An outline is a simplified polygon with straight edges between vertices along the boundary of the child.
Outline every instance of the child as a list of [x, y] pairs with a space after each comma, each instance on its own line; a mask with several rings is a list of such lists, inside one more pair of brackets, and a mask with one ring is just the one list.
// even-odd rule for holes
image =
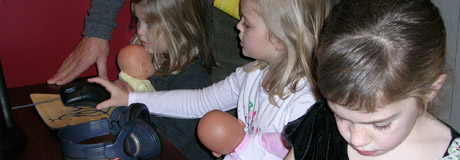
[[[137, 34], [134, 39], [134, 43], [142, 45], [148, 53], [152, 55], [153, 59], [153, 63], [157, 66], [155, 75], [151, 76], [149, 79], [156, 91], [160, 91], [182, 89], [199, 89], [211, 85], [212, 81], [209, 74], [213, 66], [215, 65], [208, 50], [200, 13], [202, 9], [202, 0], [132, 0], [132, 13], [134, 22], [137, 22]], [[196, 127], [199, 119], [183, 119], [152, 116], [152, 120], [156, 127], [189, 159], [211, 159], [214, 157], [208, 153], [205, 147], [201, 146], [199, 141], [196, 137]]]
[[[207, 47], [206, 36], [201, 21], [200, 13], [202, 6], [202, 1], [198, 0], [184, 1], [186, 0], [175, 0], [171, 1], [163, 0], [134, 0], [132, 3], [133, 17], [137, 22], [137, 34], [133, 42], [143, 45], [149, 53], [153, 54], [153, 62], [159, 67], [155, 76], [150, 79], [154, 86], [158, 86], [157, 90], [190, 89], [195, 89], [195, 87], [189, 87], [195, 84], [207, 84], [210, 82], [207, 78], [212, 69], [215, 65], [214, 61]], [[197, 77], [205, 77], [203, 78], [195, 78]], [[193, 76], [185, 78], [182, 77]]]
[[[271, 132], [264, 132], [257, 134], [245, 134], [244, 129], [245, 125], [244, 122], [225, 112], [218, 110], [214, 110], [207, 113], [201, 118], [197, 128], [197, 134], [200, 140], [207, 148], [211, 150], [214, 156], [219, 157], [226, 154], [228, 155], [224, 159], [277, 159], [285, 157], [289, 150], [285, 147], [283, 138], [280, 134]], [[268, 151], [261, 154], [262, 153], [253, 152], [252, 148], [261, 148], [256, 150]]]
[[121, 80], [125, 82], [136, 92], [155, 91], [151, 82], [147, 79], [154, 75], [156, 70], [151, 60], [151, 56], [145, 49], [143, 46], [132, 44], [134, 45], [129, 45], [122, 48], [119, 52], [117, 56], [117, 63], [120, 70], [119, 76], [119, 80]]
[[88, 81], [102, 84], [111, 92], [112, 98], [99, 104], [96, 108], [100, 109], [112, 106], [124, 106], [136, 102], [143, 103], [148, 106], [151, 113], [162, 116], [182, 118], [199, 118], [209, 111], [216, 109], [226, 111], [237, 107], [237, 117], [246, 124], [244, 130], [247, 134], [263, 132], [272, 132], [280, 134], [287, 123], [303, 115], [316, 100], [313, 88], [309, 64], [310, 57], [315, 48], [320, 30], [329, 9], [329, 1], [305, 0], [241, 0], [241, 20], [236, 26], [240, 32], [239, 36], [243, 54], [257, 60], [239, 68], [226, 79], [206, 88], [199, 90], [180, 90], [165, 92], [134, 92], [128, 93], [108, 81], [98, 78], [89, 79]]
[[317, 82], [319, 90], [326, 100], [322, 100], [315, 104], [307, 115], [289, 124], [286, 129], [286, 138], [294, 148], [295, 159], [320, 159], [326, 157], [330, 159], [389, 159], [393, 160], [404, 159], [456, 159], [460, 158], [459, 146], [460, 136], [455, 130], [432, 115], [429, 111], [433, 101], [447, 77], [445, 69], [445, 32], [444, 23], [437, 8], [428, 0], [347, 0], [342, 2], [332, 11], [323, 33], [322, 40], [317, 56]]

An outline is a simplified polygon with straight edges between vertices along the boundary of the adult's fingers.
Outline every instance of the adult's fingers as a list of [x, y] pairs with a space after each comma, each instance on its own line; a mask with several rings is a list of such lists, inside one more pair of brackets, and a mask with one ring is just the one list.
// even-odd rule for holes
[[99, 57], [97, 61], [97, 68], [99, 77], [103, 78], [108, 80], [107, 67], [107, 57]]

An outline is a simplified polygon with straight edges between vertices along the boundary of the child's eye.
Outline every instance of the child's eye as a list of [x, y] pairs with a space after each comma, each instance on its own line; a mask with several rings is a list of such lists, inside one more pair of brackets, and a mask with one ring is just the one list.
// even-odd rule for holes
[[374, 124], [374, 128], [377, 130], [381, 131], [389, 129], [391, 126], [391, 122], [385, 125], [378, 125]]
[[344, 119], [340, 117], [335, 114], [334, 115], [335, 119], [339, 121], [345, 120]]

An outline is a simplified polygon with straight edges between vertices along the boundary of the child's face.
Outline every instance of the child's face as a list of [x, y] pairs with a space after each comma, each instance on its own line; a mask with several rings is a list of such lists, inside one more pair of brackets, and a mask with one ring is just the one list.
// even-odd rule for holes
[[355, 111], [348, 109], [343, 106], [327, 101], [331, 109], [335, 114], [338, 129], [343, 138], [348, 142], [350, 146], [354, 148], [354, 151], [364, 156], [378, 156], [389, 152], [399, 146], [410, 134], [417, 120], [419, 114], [420, 108], [417, 103], [415, 98], [409, 98], [387, 105], [377, 109], [377, 111], [372, 113], [366, 113], [359, 111]]
[[134, 5], [135, 14], [138, 19], [137, 28], [137, 33], [140, 40], [142, 44], [141, 44], [150, 54], [157, 53], [162, 53], [166, 51], [166, 45], [164, 40], [159, 41], [162, 38], [159, 38], [157, 32], [156, 32], [158, 28], [154, 27], [151, 27], [151, 25], [147, 23], [146, 24], [146, 20], [145, 16], [142, 11], [144, 10], [138, 5]]
[[260, 60], [267, 61], [270, 65], [270, 62], [275, 62], [277, 53], [275, 47], [271, 41], [269, 40], [270, 34], [264, 22], [258, 15], [253, 8], [252, 0], [241, 0], [241, 19], [237, 25], [237, 29], [240, 31], [239, 36], [240, 40], [241, 40], [240, 44], [243, 48], [242, 51], [245, 56]]

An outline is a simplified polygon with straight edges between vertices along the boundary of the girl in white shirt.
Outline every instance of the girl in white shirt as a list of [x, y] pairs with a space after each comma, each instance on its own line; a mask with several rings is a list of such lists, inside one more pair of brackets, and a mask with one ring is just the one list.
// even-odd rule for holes
[[96, 108], [101, 109], [113, 106], [127, 106], [132, 103], [145, 103], [152, 114], [178, 118], [200, 118], [209, 111], [217, 109], [226, 111], [237, 107], [237, 117], [245, 123], [245, 131], [249, 134], [263, 132], [271, 132], [282, 133], [284, 127], [288, 122], [296, 119], [307, 112], [308, 108], [317, 100], [314, 90], [314, 82], [310, 69], [310, 60], [318, 42], [318, 36], [324, 20], [328, 13], [330, 6], [329, 1], [305, 0], [241, 0], [241, 18], [236, 28], [240, 31], [239, 37], [243, 55], [257, 60], [239, 68], [224, 80], [204, 89], [196, 90], [183, 90], [148, 92], [133, 92], [129, 93], [109, 81], [99, 78], [92, 78], [87, 81], [99, 83], [107, 88], [112, 95], [111, 99], [101, 103]]

